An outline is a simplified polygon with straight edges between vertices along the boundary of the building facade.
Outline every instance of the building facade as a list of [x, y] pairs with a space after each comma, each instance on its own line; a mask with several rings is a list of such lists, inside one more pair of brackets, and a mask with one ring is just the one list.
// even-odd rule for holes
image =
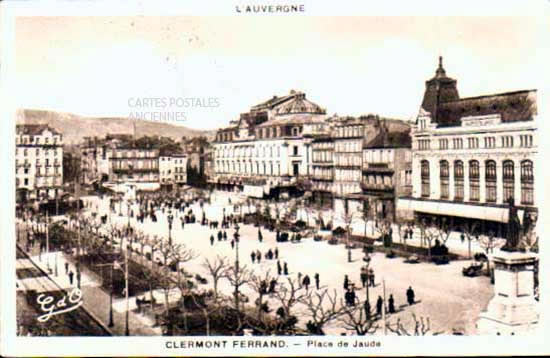
[[363, 200], [365, 204], [364, 208], [369, 211], [368, 216], [372, 218], [381, 219], [385, 218], [394, 221], [398, 218], [396, 211], [396, 205], [399, 197], [410, 196], [412, 192], [412, 163], [411, 140], [408, 131], [391, 132], [383, 125], [378, 135], [370, 141], [366, 142], [363, 148], [362, 173], [361, 185]]
[[112, 149], [112, 153], [109, 159], [110, 165], [110, 170], [109, 181], [114, 182], [124, 182], [128, 181], [137, 182], [159, 182], [159, 149], [149, 149], [129, 147], [117, 147]]
[[251, 108], [249, 112], [241, 114], [239, 121], [231, 122], [229, 127], [219, 130], [213, 146], [213, 157], [214, 175], [209, 179], [210, 183], [219, 188], [243, 190], [247, 195], [257, 197], [286, 195], [296, 191], [296, 179], [301, 176], [308, 177], [310, 168], [311, 154], [310, 139], [304, 137], [304, 133], [312, 133], [325, 123], [325, 110], [306, 99], [304, 93], [292, 91], [288, 96], [275, 97]]
[[160, 156], [158, 165], [159, 169], [159, 182], [161, 186], [172, 190], [175, 186], [181, 186], [187, 184], [187, 155], [183, 154], [171, 154], [173, 155]]
[[16, 144], [15, 159], [16, 181], [16, 191], [18, 200], [53, 198], [62, 193], [63, 177], [63, 137], [61, 133], [52, 128], [47, 125], [25, 125], [16, 125]]
[[477, 222], [484, 230], [503, 235], [509, 218], [509, 209], [512, 204], [518, 209], [520, 221], [537, 214], [537, 205], [534, 182], [535, 174], [535, 158], [538, 144], [536, 119], [537, 115], [536, 90], [528, 90], [465, 98], [459, 98], [455, 80], [447, 77], [441, 59], [435, 77], [426, 82], [426, 89], [421, 109], [412, 132], [412, 143], [413, 153], [412, 168], [413, 184], [412, 197], [400, 201], [400, 207], [413, 212], [416, 217], [447, 218], [455, 227], [470, 222]]
[[334, 180], [333, 184], [334, 210], [337, 213], [342, 213], [348, 210], [360, 210], [361, 202], [359, 199], [348, 195], [361, 193], [362, 161], [362, 150], [365, 131], [365, 122], [360, 118], [345, 118], [338, 121], [333, 130], [332, 135], [334, 142]]

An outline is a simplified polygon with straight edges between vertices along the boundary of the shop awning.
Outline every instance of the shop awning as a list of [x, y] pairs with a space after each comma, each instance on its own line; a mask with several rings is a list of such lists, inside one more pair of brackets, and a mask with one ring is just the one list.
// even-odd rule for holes
[[410, 198], [399, 198], [397, 204], [397, 210], [413, 211], [418, 212], [438, 215], [442, 215], [460, 217], [499, 222], [508, 223], [509, 209], [506, 207], [486, 206], [473, 204], [448, 202], [429, 200], [421, 200]]

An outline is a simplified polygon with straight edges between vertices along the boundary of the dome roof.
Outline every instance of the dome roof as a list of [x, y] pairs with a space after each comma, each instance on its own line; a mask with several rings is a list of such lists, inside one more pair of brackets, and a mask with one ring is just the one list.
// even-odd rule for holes
[[281, 104], [274, 109], [275, 115], [297, 114], [301, 113], [322, 114], [326, 114], [325, 110], [318, 105], [310, 101], [305, 98], [305, 94], [301, 92], [291, 93], [293, 98]]

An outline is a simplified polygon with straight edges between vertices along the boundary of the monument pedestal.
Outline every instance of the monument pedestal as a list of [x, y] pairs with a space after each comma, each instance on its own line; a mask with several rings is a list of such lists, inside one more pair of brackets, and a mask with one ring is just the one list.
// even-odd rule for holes
[[537, 310], [537, 302], [534, 298], [534, 265], [537, 259], [536, 255], [530, 253], [512, 252], [501, 252], [490, 257], [494, 265], [495, 280], [494, 289], [495, 294], [489, 303], [486, 311], [481, 313], [476, 325], [478, 334], [485, 335], [519, 335], [532, 333], [536, 328], [539, 318]]

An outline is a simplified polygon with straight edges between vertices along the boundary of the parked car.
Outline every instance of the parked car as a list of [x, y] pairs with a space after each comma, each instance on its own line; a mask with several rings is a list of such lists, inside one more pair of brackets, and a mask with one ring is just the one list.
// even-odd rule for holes
[[467, 267], [463, 267], [462, 272], [463, 276], [469, 277], [473, 277], [478, 276], [481, 274], [483, 265], [482, 263], [478, 264], [476, 263], [472, 263]]

